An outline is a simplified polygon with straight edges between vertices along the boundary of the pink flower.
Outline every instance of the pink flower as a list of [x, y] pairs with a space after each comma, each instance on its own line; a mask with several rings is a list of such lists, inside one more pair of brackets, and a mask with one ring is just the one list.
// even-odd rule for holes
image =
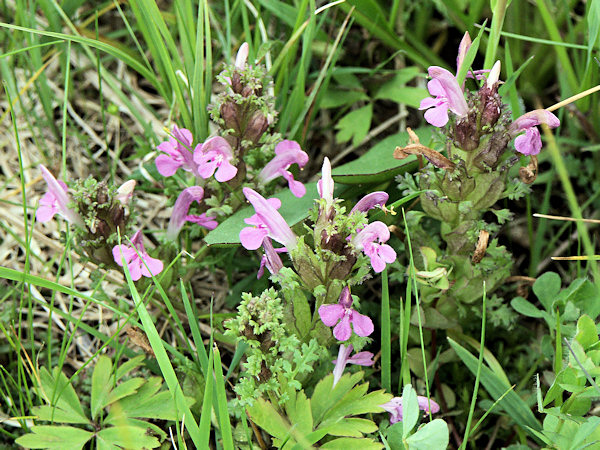
[[[388, 402], [384, 404], [379, 406], [385, 410], [390, 413], [390, 423], [393, 424], [403, 420], [403, 412], [402, 397], [395, 397]], [[417, 396], [418, 406], [419, 404], [419, 409], [425, 411], [428, 415], [429, 411], [434, 414], [439, 412], [440, 408], [438, 404], [432, 400], [426, 397], [422, 396]]]
[[240, 233], [240, 240], [243, 246], [249, 250], [256, 250], [263, 244], [263, 240], [267, 236], [280, 243], [290, 251], [296, 248], [297, 244], [297, 237], [277, 210], [281, 205], [281, 201], [275, 198], [269, 199], [265, 199], [255, 191], [249, 188], [244, 188], [243, 192], [247, 199], [255, 209], [255, 214], [244, 221], [253, 227], [245, 227]]
[[369, 224], [356, 235], [352, 241], [355, 248], [364, 252], [371, 260], [371, 264], [375, 272], [378, 273], [384, 270], [386, 263], [390, 264], [396, 260], [396, 253], [389, 245], [385, 244], [390, 237], [389, 229], [384, 223], [377, 221]]
[[385, 192], [381, 191], [377, 191], [366, 195], [360, 200], [356, 204], [349, 213], [351, 214], [355, 211], [366, 212], [373, 208], [379, 206], [379, 207], [384, 206], [388, 199], [389, 199], [389, 195]]
[[68, 221], [79, 226], [84, 227], [85, 223], [79, 214], [68, 207], [68, 205], [71, 201], [67, 193], [67, 187], [65, 183], [57, 180], [45, 166], [40, 165], [39, 168], [45, 181], [46, 181], [48, 189], [47, 193], [40, 199], [39, 206], [36, 212], [36, 219], [40, 222], [46, 222], [51, 220], [55, 214], [59, 214]]
[[551, 128], [557, 128], [560, 124], [559, 119], [552, 113], [544, 109], [538, 109], [527, 113], [519, 117], [509, 126], [509, 132], [511, 136], [515, 136], [524, 131], [526, 133], [515, 138], [515, 147], [518, 152], [527, 155], [535, 155], [540, 152], [542, 145], [540, 134], [537, 125], [544, 124]]
[[132, 280], [136, 281], [140, 279], [142, 275], [146, 277], [151, 277], [160, 273], [163, 269], [163, 264], [160, 260], [150, 257], [145, 250], [143, 243], [143, 236], [140, 229], [131, 237], [131, 246], [122, 244], [114, 246], [112, 251], [114, 260], [119, 266], [123, 267], [123, 258], [127, 266]]
[[259, 269], [257, 273], [257, 279], [259, 279], [263, 276], [265, 266], [271, 274], [276, 274], [280, 271], [283, 266], [281, 259], [277, 253], [282, 253], [287, 252], [287, 248], [284, 247], [275, 249], [270, 238], [264, 236], [263, 241], [263, 245], [264, 253], [261, 259], [260, 265]]
[[332, 387], [336, 387], [335, 386], [341, 377], [347, 364], [353, 364], [363, 366], [371, 366], [374, 364], [373, 357], [373, 353], [365, 351], [357, 353], [354, 356], [350, 357], [349, 356], [353, 350], [353, 346], [351, 344], [347, 347], [341, 343], [339, 350], [337, 359], [332, 362], [336, 365], [333, 371], [334, 378]]
[[176, 200], [167, 230], [167, 238], [171, 240], [175, 240], [186, 221], [193, 222], [210, 230], [214, 229], [218, 224], [214, 217], [207, 217], [205, 212], [201, 216], [193, 215], [188, 215], [189, 208], [193, 202], [200, 202], [203, 198], [204, 192], [203, 188], [199, 186], [192, 186], [183, 190]]
[[374, 330], [374, 326], [372, 320], [367, 316], [361, 314], [351, 308], [353, 301], [348, 287], [344, 287], [341, 293], [337, 304], [321, 305], [318, 310], [319, 315], [322, 321], [326, 326], [330, 327], [335, 325], [333, 332], [334, 337], [340, 341], [347, 341], [351, 336], [353, 330], [359, 336], [369, 336]]
[[297, 142], [288, 140], [284, 140], [276, 145], [275, 152], [276, 156], [265, 166], [258, 176], [260, 181], [265, 184], [272, 180], [281, 176], [288, 181], [289, 187], [293, 194], [297, 197], [303, 197], [306, 192], [305, 186], [301, 183], [295, 180], [292, 173], [288, 170], [291, 165], [295, 163], [301, 168], [305, 166], [309, 159], [307, 154], [302, 150]]
[[219, 182], [225, 182], [230, 180], [235, 177], [238, 169], [234, 166], [230, 162], [233, 157], [233, 152], [231, 146], [223, 137], [216, 136], [209, 139], [202, 144], [198, 144], [195, 149], [193, 159], [198, 165], [198, 171], [200, 176], [205, 179], [211, 177], [214, 173], [215, 179]]
[[322, 171], [322, 175], [321, 179], [317, 183], [317, 187], [320, 198], [325, 199], [328, 205], [331, 205], [333, 202], [334, 188], [334, 181], [332, 177], [331, 164], [329, 158], [325, 157], [323, 162]]
[[235, 68], [239, 70], [243, 70], [246, 65], [249, 52], [249, 46], [247, 42], [244, 42], [240, 47], [236, 56], [235, 64]]
[[448, 110], [450, 110], [460, 117], [466, 116], [468, 112], [468, 107], [463, 92], [456, 79], [448, 70], [435, 66], [431, 66], [428, 70], [429, 75], [433, 78], [428, 83], [428, 89], [433, 98], [426, 98], [422, 100], [419, 109], [422, 110], [427, 109], [424, 116], [427, 122], [434, 126], [439, 127], [445, 126], [449, 119], [448, 114]]
[[196, 176], [198, 175], [196, 165], [194, 162], [191, 150], [193, 139], [191, 132], [184, 128], [178, 128], [177, 125], [173, 125], [172, 136], [168, 141], [163, 142], [157, 146], [157, 149], [163, 153], [156, 158], [155, 162], [158, 172], [162, 175], [168, 177], [174, 175], [179, 168], [183, 168], [186, 171], [193, 172]]

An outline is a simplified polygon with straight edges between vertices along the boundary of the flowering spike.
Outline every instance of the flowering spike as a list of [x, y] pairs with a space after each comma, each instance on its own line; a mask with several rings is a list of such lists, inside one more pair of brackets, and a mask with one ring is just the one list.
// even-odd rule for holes
[[352, 241], [353, 245], [359, 250], [362, 250], [371, 260], [371, 265], [376, 273], [383, 271], [385, 265], [394, 262], [396, 258], [396, 253], [389, 245], [385, 244], [390, 237], [390, 233], [388, 228], [383, 222], [377, 221], [369, 224], [356, 235]]
[[288, 170], [291, 165], [295, 163], [301, 168], [305, 166], [308, 161], [309, 157], [301, 148], [297, 142], [289, 140], [284, 140], [276, 145], [275, 152], [276, 156], [263, 168], [258, 177], [261, 182], [265, 184], [272, 180], [281, 176], [288, 181], [289, 187], [293, 194], [297, 197], [303, 197], [306, 192], [305, 186], [301, 183], [295, 180], [292, 173]]
[[374, 364], [373, 357], [373, 353], [364, 351], [357, 353], [353, 356], [349, 357], [353, 350], [353, 347], [350, 343], [347, 347], [343, 344], [341, 344], [339, 350], [337, 359], [332, 362], [336, 365], [333, 371], [333, 388], [337, 383], [341, 377], [347, 364], [352, 364], [364, 366], [371, 366]]
[[225, 182], [230, 180], [235, 177], [238, 169], [234, 166], [230, 162], [233, 157], [233, 151], [229, 143], [222, 136], [216, 136], [209, 139], [202, 144], [198, 144], [195, 149], [193, 159], [198, 165], [198, 171], [200, 176], [205, 179], [211, 177], [214, 173], [215, 179], [219, 182]]
[[[297, 237], [280, 214], [279, 214], [271, 201], [267, 200], [251, 188], [244, 188], [243, 192], [247, 199], [255, 209], [256, 214], [250, 218], [245, 220], [246, 223], [254, 226], [245, 228], [240, 232], [240, 239], [242, 244], [246, 249], [255, 250], [259, 248], [263, 243], [263, 239], [267, 236], [280, 243], [286, 247], [290, 252], [297, 247]], [[281, 201], [277, 200], [280, 206]]]
[[123, 267], [123, 259], [127, 265], [132, 281], [140, 280], [141, 276], [150, 277], [157, 275], [163, 270], [163, 264], [160, 260], [150, 257], [145, 250], [143, 243], [143, 236], [140, 229], [131, 237], [131, 246], [122, 244], [114, 246], [112, 252], [114, 260], [119, 266]]
[[40, 205], [36, 212], [36, 219], [40, 222], [46, 222], [52, 219], [55, 214], [59, 214], [68, 221], [79, 226], [84, 227], [85, 223], [79, 214], [68, 207], [70, 199], [67, 193], [67, 187], [65, 183], [57, 180], [45, 166], [40, 165], [39, 168], [46, 183], [49, 191], [40, 199]]

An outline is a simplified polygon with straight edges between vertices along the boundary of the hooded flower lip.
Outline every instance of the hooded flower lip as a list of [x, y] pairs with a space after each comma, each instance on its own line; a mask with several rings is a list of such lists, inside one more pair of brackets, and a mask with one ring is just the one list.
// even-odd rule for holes
[[233, 157], [233, 152], [229, 143], [222, 136], [216, 136], [209, 139], [202, 144], [198, 144], [194, 151], [193, 159], [198, 166], [198, 172], [201, 177], [205, 179], [211, 177], [214, 173], [215, 179], [219, 182], [225, 182], [230, 180], [235, 177], [238, 169], [234, 166], [230, 162]]
[[207, 217], [205, 212], [201, 216], [192, 215], [188, 215], [189, 208], [194, 201], [200, 203], [204, 195], [204, 189], [199, 186], [193, 186], [185, 189], [181, 192], [176, 201], [173, 210], [169, 223], [167, 231], [167, 238], [171, 240], [175, 240], [186, 221], [194, 222], [210, 230], [214, 229], [218, 224], [213, 217]]
[[245, 196], [255, 209], [256, 214], [245, 220], [246, 223], [254, 226], [245, 228], [240, 233], [240, 239], [243, 246], [249, 250], [256, 250], [263, 244], [263, 240], [267, 236], [280, 243], [290, 251], [296, 248], [297, 244], [297, 237], [277, 210], [281, 205], [281, 201], [277, 199], [271, 199], [267, 200], [251, 188], [244, 188], [243, 192]]
[[[388, 402], [379, 406], [390, 413], [390, 424], [393, 424], [403, 420], [403, 410], [402, 397], [394, 397]], [[439, 412], [440, 408], [436, 402], [423, 396], [417, 396], [417, 398], [419, 409], [429, 414], [430, 410], [432, 414]]]
[[445, 126], [449, 119], [448, 114], [448, 110], [450, 110], [460, 117], [466, 116], [468, 112], [468, 107], [463, 92], [456, 79], [452, 73], [447, 70], [437, 66], [431, 66], [428, 70], [429, 75], [433, 79], [428, 82], [428, 89], [433, 98], [426, 98], [422, 100], [419, 109], [422, 110], [427, 109], [424, 116], [427, 122], [437, 127], [441, 127]]
[[389, 195], [385, 192], [381, 191], [377, 191], [366, 195], [360, 200], [356, 204], [349, 213], [351, 214], [356, 211], [367, 212], [372, 209], [378, 206], [380, 207], [384, 205], [387, 201], [389, 199]]
[[544, 124], [551, 128], [555, 128], [560, 125], [560, 121], [554, 114], [547, 110], [543, 109], [539, 109], [529, 112], [519, 117], [510, 125], [508, 131], [513, 137], [524, 131], [526, 133], [515, 138], [515, 147], [518, 152], [527, 155], [536, 155], [540, 152], [542, 145], [540, 134], [537, 125]]
[[389, 245], [385, 244], [390, 237], [390, 233], [388, 228], [383, 222], [377, 221], [369, 224], [356, 235], [352, 241], [352, 243], [358, 250], [362, 250], [371, 260], [371, 264], [375, 272], [378, 273], [384, 270], [386, 263], [390, 264], [396, 260], [396, 253]]
[[344, 287], [337, 304], [333, 304], [321, 305], [318, 310], [319, 315], [323, 323], [329, 327], [335, 326], [333, 332], [334, 337], [340, 341], [347, 341], [351, 336], [353, 330], [359, 336], [365, 337], [370, 335], [374, 330], [374, 326], [372, 320], [367, 316], [359, 313], [351, 307], [353, 301], [348, 287]]
[[145, 250], [143, 243], [143, 236], [140, 229], [131, 237], [131, 246], [122, 244], [114, 246], [112, 252], [114, 260], [119, 266], [123, 267], [123, 263], [122, 258], [124, 258], [133, 281], [139, 280], [141, 276], [150, 277], [157, 275], [163, 270], [163, 264], [160, 260], [150, 257]]
[[337, 359], [332, 362], [336, 365], [333, 371], [334, 380], [333, 378], [333, 388], [335, 386], [342, 376], [345, 368], [347, 364], [353, 364], [363, 366], [371, 366], [374, 364], [373, 357], [374, 357], [373, 353], [365, 351], [357, 353], [353, 356], [349, 357], [353, 350], [353, 347], [350, 343], [347, 347], [343, 344], [341, 344], [339, 350]]
[[301, 148], [297, 142], [289, 140], [284, 140], [275, 147], [275, 157], [263, 168], [258, 177], [263, 184], [265, 184], [272, 180], [281, 176], [288, 181], [289, 187], [295, 197], [303, 197], [306, 192], [305, 186], [300, 182], [295, 180], [292, 173], [288, 170], [291, 165], [295, 163], [302, 169], [308, 161], [309, 157]]
[[38, 208], [36, 212], [36, 219], [40, 222], [46, 222], [51, 220], [55, 214], [59, 214], [71, 223], [84, 227], [85, 223], [79, 214], [68, 207], [70, 199], [67, 193], [67, 185], [63, 182], [57, 180], [45, 166], [38, 165], [42, 175], [47, 184], [48, 190], [44, 196], [40, 199]]
[[178, 126], [173, 124], [172, 136], [167, 141], [163, 142], [157, 146], [157, 150], [164, 152], [156, 158], [155, 162], [158, 172], [162, 175], [168, 177], [174, 175], [179, 168], [192, 172], [197, 176], [197, 169], [190, 150], [192, 145], [193, 139], [192, 134], [188, 129], [176, 127]]

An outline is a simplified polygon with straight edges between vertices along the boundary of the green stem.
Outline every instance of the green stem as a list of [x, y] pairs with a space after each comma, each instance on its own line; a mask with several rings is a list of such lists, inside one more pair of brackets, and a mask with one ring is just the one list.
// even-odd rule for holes
[[388, 277], [387, 266], [382, 273], [382, 293], [381, 316], [381, 362], [382, 366], [381, 375], [381, 379], [382, 387], [388, 392], [392, 392], [391, 387], [391, 341], [390, 318], [389, 290], [388, 285]]
[[495, 61], [498, 46], [507, 7], [507, 0], [497, 0], [493, 13], [493, 15], [489, 39], [487, 45], [484, 63], [484, 69], [491, 69]]

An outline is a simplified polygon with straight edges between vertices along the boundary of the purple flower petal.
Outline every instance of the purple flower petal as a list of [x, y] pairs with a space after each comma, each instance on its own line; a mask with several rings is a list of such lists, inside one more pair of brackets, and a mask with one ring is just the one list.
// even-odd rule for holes
[[162, 154], [156, 158], [155, 163], [156, 167], [158, 171], [162, 176], [169, 177], [175, 174], [178, 169], [184, 164], [168, 155]]
[[234, 178], [237, 173], [238, 169], [234, 166], [227, 160], [223, 160], [215, 175], [215, 179], [220, 182], [225, 182], [230, 180]]
[[185, 189], [180, 193], [173, 208], [167, 231], [167, 238], [171, 240], [175, 240], [184, 224], [190, 207], [193, 202], [199, 202], [203, 199], [204, 193], [204, 189], [199, 186], [193, 186]]
[[353, 328], [355, 333], [359, 336], [365, 337], [370, 335], [374, 330], [374, 326], [372, 320], [367, 316], [359, 313], [353, 310], [351, 317]]
[[242, 229], [239, 236], [241, 243], [243, 247], [249, 250], [256, 250], [261, 247], [264, 239], [269, 234], [266, 228], [251, 227], [247, 227]]
[[541, 137], [539, 131], [536, 126], [526, 129], [525, 134], [519, 135], [515, 140], [514, 144], [517, 151], [525, 155], [537, 155], [541, 150], [542, 146]]
[[337, 340], [342, 341], [347, 341], [351, 337], [352, 331], [350, 324], [350, 314], [344, 314], [341, 321], [334, 327], [333, 331], [333, 335]]
[[363, 366], [372, 366], [374, 363], [373, 359], [374, 355], [373, 353], [366, 351], [361, 352], [357, 353], [348, 359], [348, 363]]
[[336, 325], [339, 320], [344, 317], [345, 313], [345, 309], [342, 305], [338, 304], [330, 304], [326, 305], [321, 305], [318, 310], [319, 315], [322, 321], [326, 326], [330, 327]]

